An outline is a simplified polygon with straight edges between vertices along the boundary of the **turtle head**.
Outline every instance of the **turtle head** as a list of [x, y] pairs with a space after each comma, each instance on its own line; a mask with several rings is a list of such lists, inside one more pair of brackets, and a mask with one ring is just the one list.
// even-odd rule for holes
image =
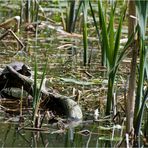
[[26, 76], [31, 77], [31, 71], [30, 67], [24, 64], [22, 67], [21, 74]]

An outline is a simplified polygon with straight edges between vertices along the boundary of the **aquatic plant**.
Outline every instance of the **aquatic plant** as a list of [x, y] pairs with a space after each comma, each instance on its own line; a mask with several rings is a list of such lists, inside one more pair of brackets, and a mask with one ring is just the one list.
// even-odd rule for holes
[[35, 56], [34, 74], [34, 88], [33, 103], [33, 126], [37, 127], [41, 126], [37, 124], [41, 124], [37, 122], [39, 118], [39, 114], [38, 110], [39, 111], [41, 96], [41, 91], [43, 83], [45, 77], [47, 64], [48, 60], [46, 60], [46, 62], [44, 66], [42, 75], [40, 85], [39, 83], [39, 88], [38, 85], [37, 77], [38, 79], [37, 74], [38, 71], [37, 60]]
[[104, 49], [101, 49], [105, 51], [102, 53], [105, 54], [106, 58], [106, 64], [108, 72], [108, 89], [107, 96], [106, 111], [106, 115], [109, 115], [111, 111], [112, 103], [113, 102], [114, 86], [115, 80], [119, 65], [128, 52], [127, 50], [131, 43], [133, 39], [133, 34], [130, 36], [128, 40], [121, 51], [120, 47], [120, 43], [122, 26], [124, 19], [126, 11], [127, 6], [125, 4], [123, 7], [123, 12], [122, 10], [121, 15], [118, 27], [115, 32], [114, 25], [115, 18], [114, 20], [116, 7], [116, 1], [115, 4], [111, 6], [110, 17], [108, 25], [107, 24], [105, 16], [103, 12], [103, 7], [100, 1], [98, 1], [98, 9], [100, 24], [101, 34], [100, 32], [101, 40], [101, 47]]
[[146, 28], [147, 24], [148, 8], [148, 1], [144, 0], [142, 1], [135, 1], [137, 13], [138, 15], [138, 25], [139, 39], [138, 37], [140, 44], [140, 56], [139, 71], [138, 76], [137, 91], [135, 104], [135, 108], [134, 123], [135, 133], [137, 136], [140, 132], [140, 129], [143, 116], [145, 105], [145, 103], [147, 99], [147, 90], [144, 94], [144, 84], [145, 76], [144, 72], [145, 72], [147, 66], [148, 66], [146, 62], [147, 52], [148, 54], [148, 48], [147, 48], [145, 43], [146, 41]]

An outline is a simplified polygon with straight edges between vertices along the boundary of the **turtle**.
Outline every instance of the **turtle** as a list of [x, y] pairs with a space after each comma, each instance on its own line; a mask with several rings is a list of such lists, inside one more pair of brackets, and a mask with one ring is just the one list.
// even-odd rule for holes
[[2, 98], [18, 99], [20, 99], [22, 97], [23, 98], [27, 98], [29, 95], [27, 91], [23, 90], [23, 93], [22, 90], [20, 88], [14, 87], [8, 87], [10, 88], [5, 88], [1, 90], [0, 94]]
[[[21, 74], [27, 76], [27, 77], [31, 77], [31, 71], [30, 67], [22, 62], [14, 61], [16, 62], [13, 62], [7, 65], [10, 66], [15, 70]], [[1, 74], [2, 75], [6, 76], [10, 73], [7, 68], [8, 67], [4, 68], [4, 69]]]

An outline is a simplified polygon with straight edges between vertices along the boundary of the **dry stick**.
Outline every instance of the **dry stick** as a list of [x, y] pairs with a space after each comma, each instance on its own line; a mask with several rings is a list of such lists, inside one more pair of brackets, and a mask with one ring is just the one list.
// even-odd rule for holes
[[6, 31], [0, 38], [1, 41], [5, 36], [7, 36], [9, 32], [11, 33], [13, 37], [17, 40], [22, 47], [22, 51], [23, 50], [25, 46], [24, 45], [19, 39], [16, 35], [10, 28], [14, 25], [16, 26], [16, 31], [18, 32], [19, 31], [20, 21], [20, 16], [16, 16], [12, 18], [11, 18], [0, 24], [0, 28], [5, 28], [6, 30]]
[[23, 43], [22, 42], [11, 29], [8, 29], [1, 37], [0, 35], [0, 40], [1, 40], [10, 33], [17, 41], [22, 47], [21, 51], [22, 50], [25, 48], [25, 47]]
[[[136, 51], [138, 50], [137, 47], [136, 38], [135, 41], [133, 43], [131, 49], [132, 47], [132, 54], [131, 69], [130, 73], [128, 89], [128, 93], [126, 103], [127, 111], [126, 115], [127, 113], [127, 121], [126, 130], [128, 134], [133, 130], [133, 121], [134, 115], [135, 99], [135, 91], [136, 85], [135, 87], [136, 83], [136, 70], [137, 56], [138, 52]], [[130, 16], [129, 15], [128, 27], [128, 31], [129, 37], [133, 31], [134, 33], [134, 31], [136, 24], [136, 20], [130, 17], [132, 15], [133, 16], [137, 15], [136, 14], [135, 3], [136, 2], [128, 0], [130, 1], [129, 2], [128, 4], [130, 9], [129, 10], [129, 14]]]
[[21, 51], [22, 50], [25, 48], [25, 47], [23, 43], [22, 42], [10, 28], [9, 30], [8, 30], [19, 43], [22, 47]]
[[137, 51], [137, 47], [136, 40], [133, 44], [132, 59], [131, 65], [131, 69], [129, 81], [128, 94], [126, 102], [127, 110], [127, 124], [126, 129], [127, 133], [128, 133], [132, 132], [133, 128], [134, 111], [135, 103], [135, 93], [136, 77], [136, 70], [137, 56], [138, 52]]
[[20, 23], [20, 16], [17, 16], [13, 17], [9, 19], [4, 22], [0, 23], [0, 28], [8, 29], [15, 25], [17, 27], [16, 30], [17, 31], [18, 31]]
[[[125, 140], [125, 136], [123, 136], [124, 128], [121, 128], [121, 130], [120, 134], [121, 140], [117, 143], [115, 147], [121, 147], [123, 143]], [[125, 127], [124, 126], [126, 119], [127, 118], [124, 118], [122, 123], [121, 127]], [[123, 137], [123, 138], [122, 139], [122, 137]]]
[[4, 32], [5, 33], [0, 36], [0, 40], [1, 40], [6, 36], [8, 35], [9, 31], [7, 30], [8, 31]]
[[19, 121], [21, 124], [24, 120], [23, 113], [22, 115], [23, 111], [23, 86], [21, 87], [21, 91], [20, 104], [20, 114]]
[[22, 110], [23, 98], [23, 87], [22, 85], [21, 92], [20, 105], [20, 119], [22, 116]]
[[130, 148], [130, 147], [129, 144], [130, 146], [129, 141], [129, 134], [126, 133], [125, 138], [126, 136], [126, 148]]

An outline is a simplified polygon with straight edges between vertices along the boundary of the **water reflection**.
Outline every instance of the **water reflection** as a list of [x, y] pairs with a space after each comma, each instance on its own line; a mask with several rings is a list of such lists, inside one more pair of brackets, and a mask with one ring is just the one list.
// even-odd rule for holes
[[[61, 133], [45, 133], [40, 131], [22, 130], [17, 131], [18, 125], [19, 124], [5, 123], [1, 123], [0, 125], [1, 129], [0, 138], [0, 146], [3, 147], [62, 147], [66, 145], [66, 143], [73, 143], [74, 141], [74, 129], [69, 129], [65, 132]], [[52, 129], [51, 130], [52, 132]]]
[[[19, 130], [18, 129], [19, 124], [7, 123], [0, 123], [1, 130], [0, 137], [0, 146], [3, 147], [91, 147], [102, 146], [109, 147], [112, 145], [111, 144], [110, 140], [103, 140], [99, 140], [101, 136], [101, 133], [94, 133], [93, 130], [92, 130], [94, 127], [94, 131], [96, 131], [96, 126], [92, 127], [90, 126], [89, 128], [93, 131], [84, 131], [87, 127], [86, 126], [82, 124], [76, 127], [72, 127], [72, 126], [64, 130], [62, 131], [64, 132], [54, 132], [59, 130], [50, 125], [48, 125], [49, 130], [47, 131], [39, 131], [27, 130], [23, 129]], [[84, 134], [81, 134], [82, 132], [79, 131], [83, 131], [83, 133]], [[114, 144], [114, 142], [111, 143]]]

